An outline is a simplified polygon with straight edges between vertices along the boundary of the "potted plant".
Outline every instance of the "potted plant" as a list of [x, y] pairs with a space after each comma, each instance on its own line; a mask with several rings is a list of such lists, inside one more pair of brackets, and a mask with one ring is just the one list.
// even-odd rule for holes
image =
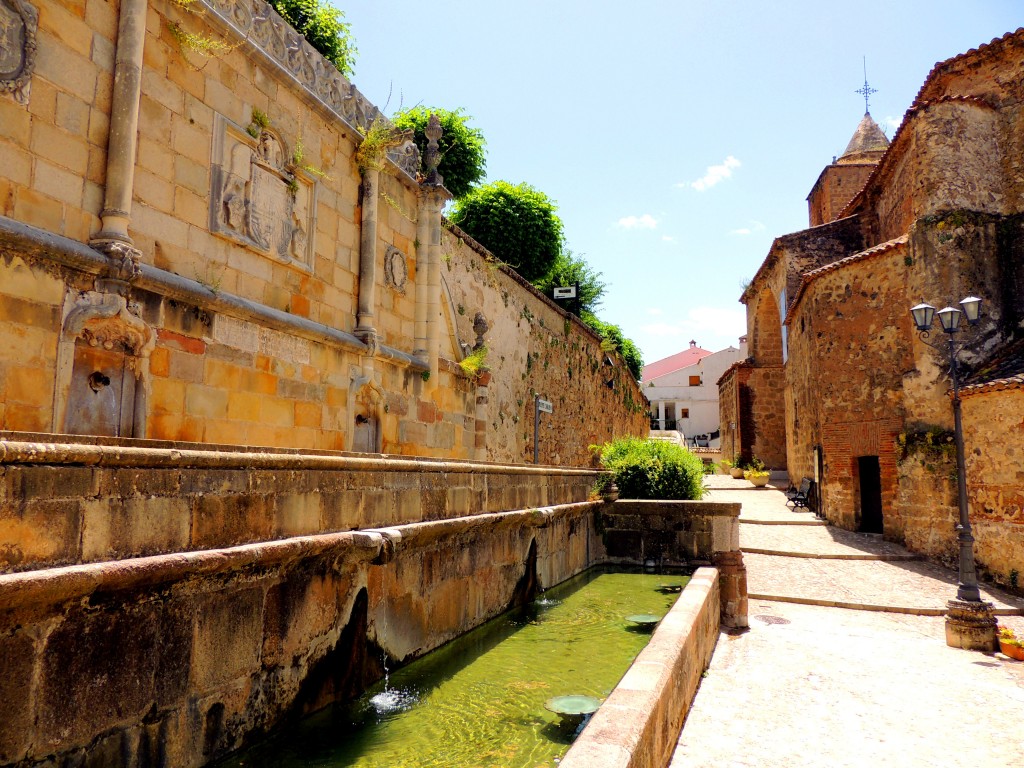
[[998, 626], [998, 637], [1001, 651], [1004, 655], [1017, 660], [1024, 661], [1024, 638], [1018, 638], [1011, 628], [1003, 626]]
[[736, 455], [730, 465], [729, 474], [734, 478], [738, 479], [743, 477], [745, 467], [745, 463], [740, 455]]
[[743, 477], [750, 482], [756, 487], [763, 487], [767, 485], [771, 473], [765, 467], [764, 463], [760, 460], [754, 457], [743, 472]]
[[727, 459], [724, 459], [718, 464], [719, 472], [724, 475], [729, 475], [732, 467], [732, 462]]

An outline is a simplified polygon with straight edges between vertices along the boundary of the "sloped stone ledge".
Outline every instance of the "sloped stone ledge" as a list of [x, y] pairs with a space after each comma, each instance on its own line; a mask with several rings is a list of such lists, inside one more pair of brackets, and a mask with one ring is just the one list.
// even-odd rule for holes
[[668, 614], [662, 619], [650, 641], [561, 761], [560, 768], [662, 768], [668, 764], [703, 672], [709, 664], [719, 633], [720, 582], [717, 568], [699, 568]]

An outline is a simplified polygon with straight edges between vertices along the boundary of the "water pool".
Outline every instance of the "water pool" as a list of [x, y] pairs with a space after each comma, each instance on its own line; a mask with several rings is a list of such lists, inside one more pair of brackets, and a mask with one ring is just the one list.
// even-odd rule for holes
[[625, 617], [637, 614], [665, 615], [679, 594], [663, 592], [661, 586], [686, 582], [686, 576], [593, 569], [550, 590], [528, 606], [511, 611], [393, 673], [353, 702], [332, 707], [281, 731], [222, 765], [255, 768], [288, 768], [310, 766], [377, 768], [554, 768], [571, 743], [575, 732], [543, 707], [548, 698], [568, 694], [584, 694], [604, 700], [645, 645], [651, 634]]

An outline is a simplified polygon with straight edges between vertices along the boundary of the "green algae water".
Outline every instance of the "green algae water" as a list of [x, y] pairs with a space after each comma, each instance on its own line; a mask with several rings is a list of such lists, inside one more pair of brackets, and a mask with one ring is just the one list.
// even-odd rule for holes
[[625, 617], [636, 614], [665, 615], [678, 595], [661, 592], [661, 585], [686, 583], [686, 576], [593, 569], [546, 592], [530, 605], [511, 611], [393, 673], [354, 702], [324, 710], [275, 735], [224, 765], [251, 768], [294, 768], [309, 766], [384, 768], [554, 768], [576, 734], [543, 706], [549, 698], [567, 694], [585, 694], [604, 701], [649, 639], [651, 632], [640, 630]]

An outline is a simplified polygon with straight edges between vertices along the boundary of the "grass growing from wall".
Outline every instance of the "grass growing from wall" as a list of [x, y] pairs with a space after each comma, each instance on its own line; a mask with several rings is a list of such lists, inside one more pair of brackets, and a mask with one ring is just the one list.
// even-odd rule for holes
[[603, 445], [600, 450], [601, 465], [610, 471], [610, 476], [618, 487], [620, 498], [645, 499], [699, 500], [706, 493], [703, 484], [704, 464], [702, 460], [681, 446], [663, 441], [629, 437], [616, 439]]

